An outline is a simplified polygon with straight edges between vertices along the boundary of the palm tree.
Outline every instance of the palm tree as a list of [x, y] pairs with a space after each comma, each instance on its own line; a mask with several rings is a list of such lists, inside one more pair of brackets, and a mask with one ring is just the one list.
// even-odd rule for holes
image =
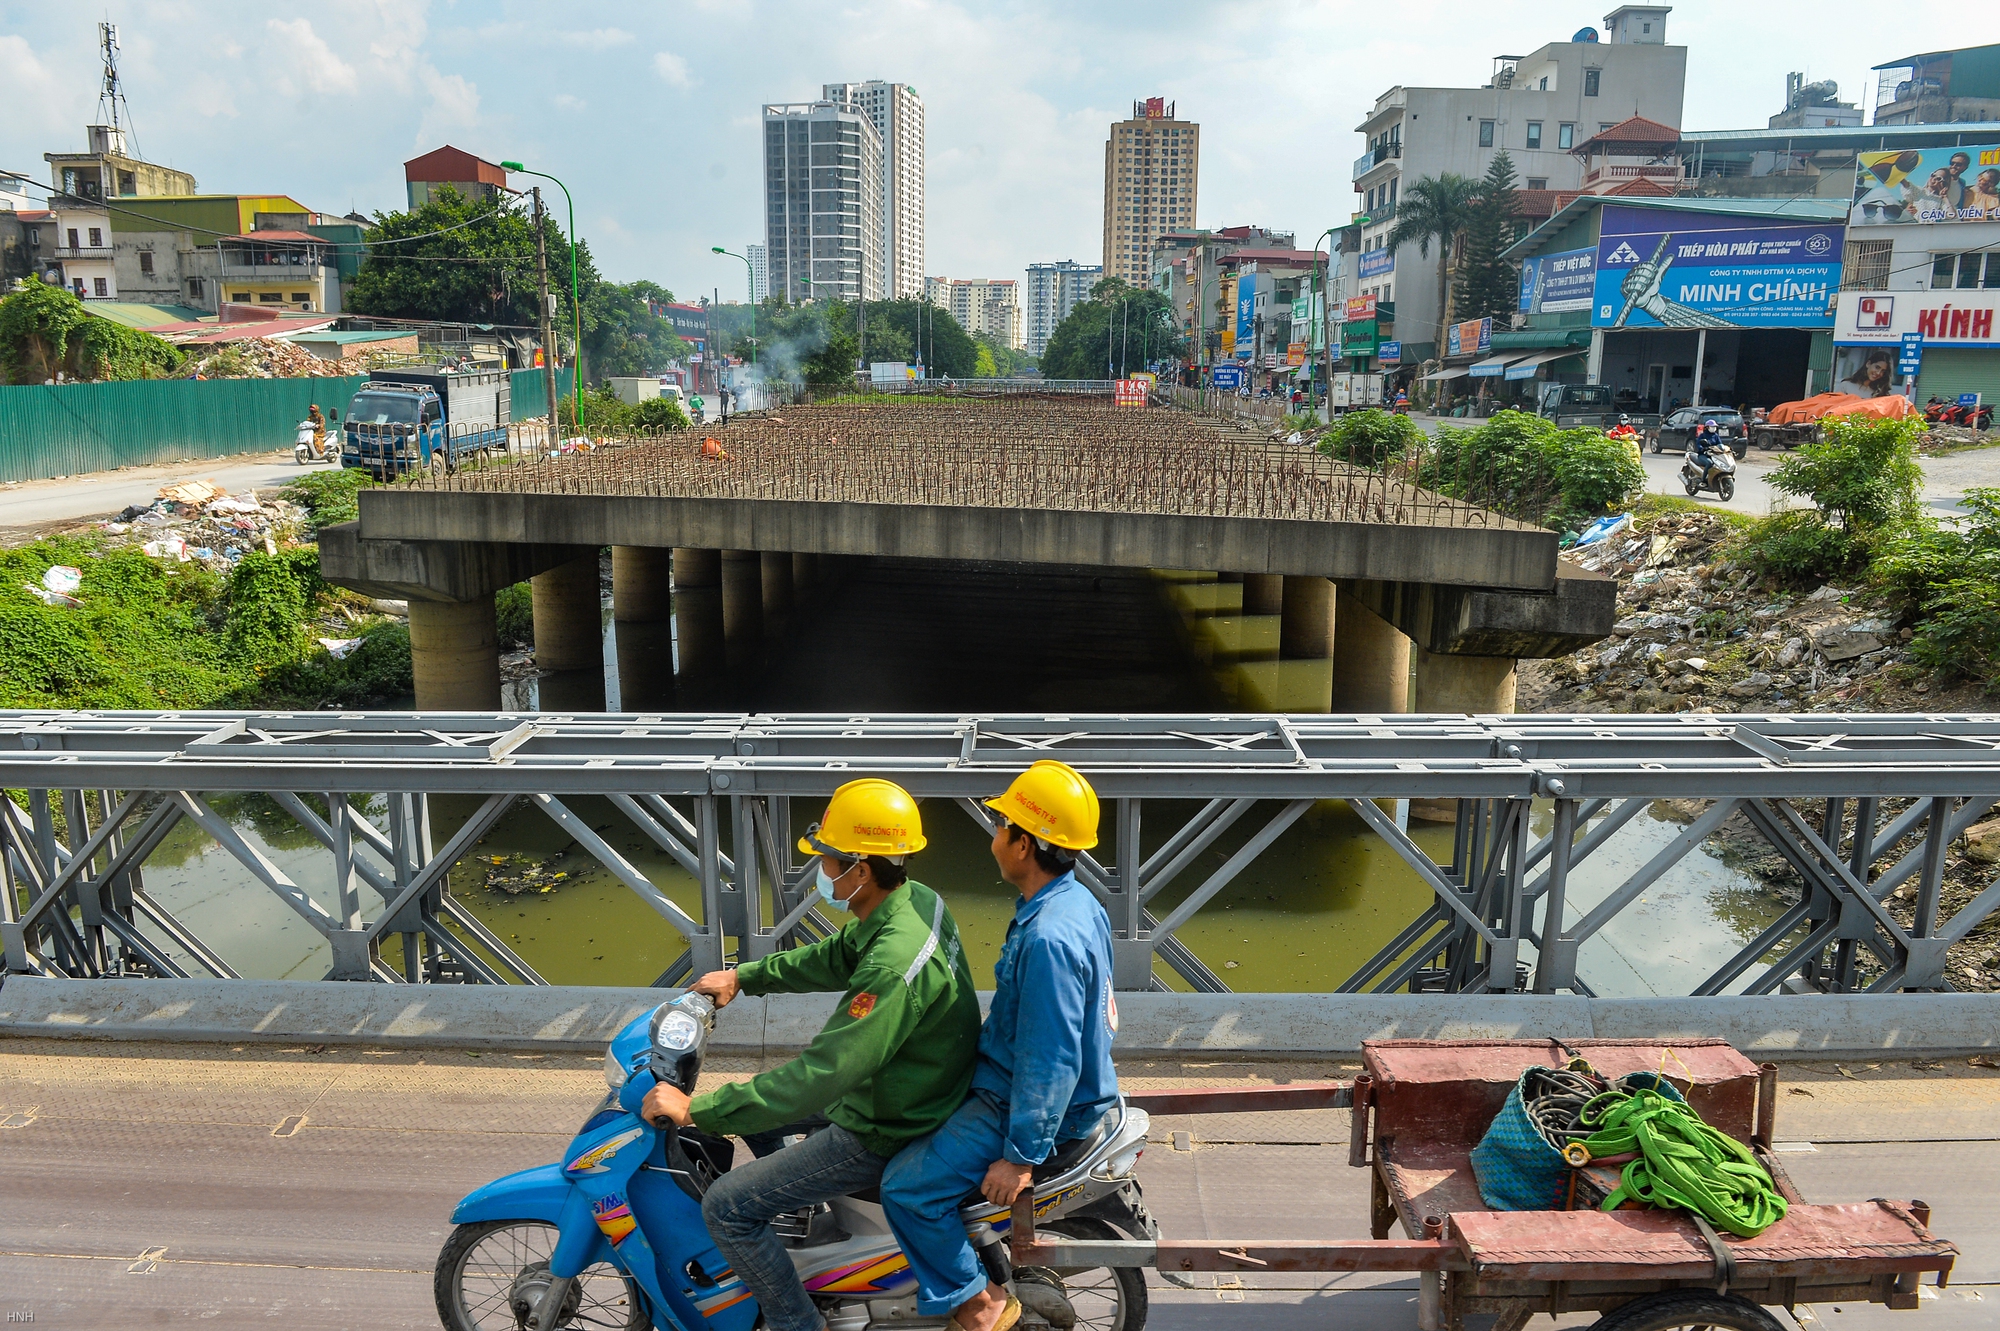
[[1393, 249], [1413, 243], [1418, 247], [1420, 257], [1426, 257], [1433, 239], [1441, 250], [1437, 276], [1438, 317], [1436, 355], [1444, 355], [1448, 260], [1452, 245], [1479, 213], [1482, 182], [1450, 172], [1419, 178], [1402, 191], [1396, 207], [1396, 223], [1386, 243]]

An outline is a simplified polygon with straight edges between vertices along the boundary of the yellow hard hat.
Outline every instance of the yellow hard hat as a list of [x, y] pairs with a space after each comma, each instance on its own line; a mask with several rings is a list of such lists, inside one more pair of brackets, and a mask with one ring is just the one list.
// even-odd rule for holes
[[1006, 792], [984, 804], [1041, 841], [1069, 850], [1084, 851], [1098, 845], [1099, 800], [1094, 790], [1081, 774], [1060, 760], [1038, 760], [1012, 782]]
[[841, 785], [834, 793], [820, 822], [811, 825], [796, 846], [804, 854], [830, 854], [851, 858], [882, 856], [900, 862], [901, 857], [921, 851], [926, 845], [917, 804], [908, 792], [889, 780], [867, 777]]

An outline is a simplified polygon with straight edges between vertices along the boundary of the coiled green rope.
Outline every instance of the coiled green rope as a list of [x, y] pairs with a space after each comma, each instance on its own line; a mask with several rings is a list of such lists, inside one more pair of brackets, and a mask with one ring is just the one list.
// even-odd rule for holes
[[1785, 1216], [1788, 1204], [1775, 1188], [1768, 1172], [1744, 1145], [1704, 1123], [1688, 1106], [1648, 1088], [1626, 1092], [1614, 1089], [1586, 1103], [1577, 1121], [1591, 1132], [1582, 1142], [1592, 1159], [1637, 1153], [1621, 1172], [1620, 1185], [1600, 1206], [1610, 1212], [1630, 1198], [1655, 1207], [1673, 1207], [1696, 1212], [1718, 1229], [1751, 1239]]

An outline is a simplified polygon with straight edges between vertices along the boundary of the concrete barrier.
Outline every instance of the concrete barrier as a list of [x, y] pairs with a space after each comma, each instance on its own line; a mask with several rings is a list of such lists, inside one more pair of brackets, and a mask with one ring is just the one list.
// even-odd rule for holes
[[[1723, 1037], [1750, 1054], [1771, 1059], [1936, 1055], [2000, 1049], [2000, 994], [1597, 1000], [1556, 996], [1127, 993], [1118, 996], [1119, 1052], [1134, 1055], [1229, 1055], [1240, 1058], [1291, 1058], [1352, 1054], [1368, 1039], [1631, 1038]], [[598, 1049], [626, 1022], [668, 998], [668, 991], [644, 988], [425, 986], [270, 981], [72, 980], [15, 976], [0, 986], [0, 1036], [210, 1042], [310, 1042], [419, 1047]], [[720, 1013], [715, 1048], [738, 1055], [787, 1054], [805, 1046], [827, 1018], [834, 1000], [825, 994], [741, 998]]]

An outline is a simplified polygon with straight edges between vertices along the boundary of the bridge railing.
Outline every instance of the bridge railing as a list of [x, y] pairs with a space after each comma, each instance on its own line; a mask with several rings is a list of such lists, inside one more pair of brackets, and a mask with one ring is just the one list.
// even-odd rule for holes
[[[1175, 936], [1322, 800], [1342, 800], [1425, 888], [1426, 904], [1381, 929], [1377, 951], [1336, 986], [1343, 992], [1599, 992], [1586, 947], [1726, 823], [1780, 856], [1800, 886], [1731, 945], [1706, 945], [1690, 994], [1949, 990], [1951, 951], [2000, 906], [2000, 882], [1973, 880], [1967, 860], [1946, 876], [1948, 848], [2000, 798], [2000, 720], [1992, 716], [1382, 716], [616, 716], [13, 712], [0, 715], [0, 806], [0, 938], [8, 974], [235, 978], [256, 940], [202, 938], [145, 885], [151, 856], [183, 825], [227, 853], [247, 890], [268, 890], [320, 936], [328, 980], [538, 984], [543, 977], [456, 896], [480, 839], [516, 806], [545, 815], [683, 942], [661, 985], [827, 933], [791, 830], [815, 816], [834, 788], [862, 773], [884, 775], [991, 830], [981, 802], [1036, 758], [1060, 757], [1087, 773], [1104, 801], [1103, 848], [1079, 858], [1078, 875], [1111, 915], [1117, 987], [1226, 990], [1222, 976]], [[1407, 830], [1411, 800], [1450, 801], [1451, 854], [1436, 859]], [[271, 828], [324, 853], [316, 894], [266, 852]], [[1664, 842], [1628, 836], [1656, 799], [1689, 801], [1688, 824]], [[447, 836], [433, 819], [432, 795], [478, 796], [478, 807]], [[659, 881], [617, 847], [653, 844], [683, 877]], [[1185, 888], [1218, 845], [1236, 847], [1169, 908], [1163, 891]], [[573, 802], [592, 795], [613, 806], [609, 824], [579, 817]], [[1141, 854], [1146, 818], [1168, 819], [1169, 836]], [[255, 833], [226, 808], [256, 802]]]

